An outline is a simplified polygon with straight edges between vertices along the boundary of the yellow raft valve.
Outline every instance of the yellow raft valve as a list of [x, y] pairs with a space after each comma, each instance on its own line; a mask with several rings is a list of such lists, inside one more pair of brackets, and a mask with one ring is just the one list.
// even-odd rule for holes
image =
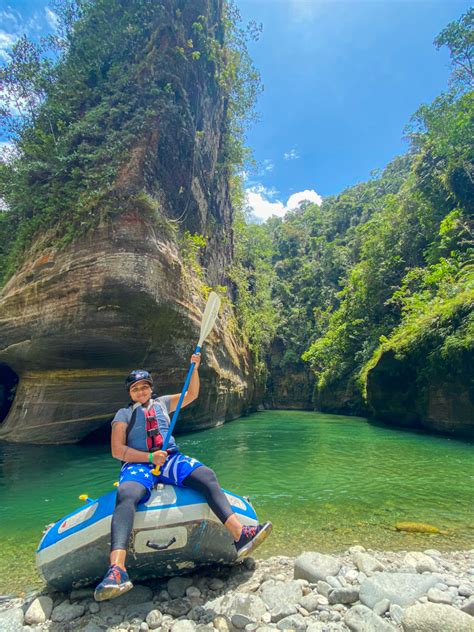
[[79, 499], [88, 503], [92, 503], [95, 502], [95, 499], [91, 499], [88, 495], [89, 494], [81, 494], [79, 497]]

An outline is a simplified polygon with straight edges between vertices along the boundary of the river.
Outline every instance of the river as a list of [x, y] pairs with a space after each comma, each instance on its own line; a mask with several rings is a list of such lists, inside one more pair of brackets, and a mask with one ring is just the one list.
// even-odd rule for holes
[[[257, 558], [278, 554], [294, 555], [304, 550], [341, 551], [357, 543], [369, 548], [391, 550], [436, 548], [440, 550], [465, 549], [474, 547], [474, 452], [472, 444], [458, 440], [371, 425], [365, 419], [324, 414], [316, 412], [268, 411], [252, 415], [214, 429], [177, 436], [182, 451], [204, 462], [215, 470], [223, 487], [239, 494], [249, 496], [261, 520], [272, 520], [275, 531], [258, 552]], [[38, 446], [0, 444], [0, 595], [39, 587], [41, 583], [35, 569], [34, 552], [44, 527], [80, 505], [79, 494], [86, 493], [93, 498], [113, 489], [119, 465], [110, 455], [108, 446], [86, 445], [58, 446]], [[446, 531], [446, 535], [413, 534], [395, 531], [394, 524], [399, 521], [425, 522]]]

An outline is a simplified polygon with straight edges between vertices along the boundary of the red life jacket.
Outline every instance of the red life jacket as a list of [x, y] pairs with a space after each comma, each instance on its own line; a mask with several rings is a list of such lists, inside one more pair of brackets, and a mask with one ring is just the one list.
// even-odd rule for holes
[[156, 412], [154, 406], [149, 409], [144, 408], [145, 419], [146, 427], [146, 435], [147, 449], [151, 452], [162, 449], [163, 444], [163, 438], [159, 430], [158, 421], [156, 416]]

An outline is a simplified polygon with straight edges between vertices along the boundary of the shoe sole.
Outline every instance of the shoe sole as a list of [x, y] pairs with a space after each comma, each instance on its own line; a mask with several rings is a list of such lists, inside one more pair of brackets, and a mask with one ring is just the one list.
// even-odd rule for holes
[[94, 592], [94, 599], [98, 602], [113, 599], [127, 592], [133, 588], [133, 582], [127, 582], [119, 586], [114, 587], [106, 588], [100, 591], [100, 593]]
[[259, 546], [261, 545], [271, 532], [273, 527], [272, 523], [268, 522], [262, 529], [253, 540], [252, 540], [239, 550], [237, 557], [237, 561], [247, 556]]

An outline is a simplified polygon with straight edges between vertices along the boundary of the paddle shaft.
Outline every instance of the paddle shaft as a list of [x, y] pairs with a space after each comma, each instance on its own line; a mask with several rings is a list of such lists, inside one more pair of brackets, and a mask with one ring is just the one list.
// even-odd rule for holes
[[[191, 362], [186, 379], [184, 386], [179, 399], [175, 410], [167, 433], [161, 450], [166, 450], [169, 444], [170, 439], [174, 428], [185, 396], [187, 392], [192, 375], [195, 367], [195, 363]], [[200, 353], [201, 348], [198, 344], [194, 353], [195, 354]]]
[[[202, 345], [212, 329], [218, 314], [220, 305], [220, 299], [215, 292], [211, 292], [208, 299], [201, 323], [200, 337], [194, 354], [200, 353]], [[184, 399], [186, 395], [195, 366], [195, 362], [191, 362], [183, 389], [181, 393], [162, 447], [163, 452], [167, 449], [174, 428]], [[150, 471], [157, 476], [161, 473], [158, 465]]]

